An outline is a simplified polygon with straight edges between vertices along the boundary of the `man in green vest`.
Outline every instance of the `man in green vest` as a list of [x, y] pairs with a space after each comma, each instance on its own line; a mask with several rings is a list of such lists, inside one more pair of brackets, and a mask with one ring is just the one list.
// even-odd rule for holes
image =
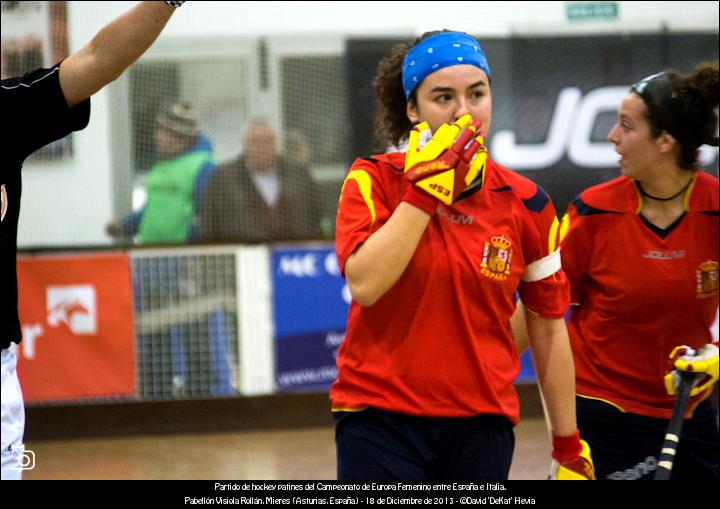
[[143, 244], [182, 243], [194, 240], [196, 212], [210, 176], [215, 168], [210, 141], [198, 133], [196, 117], [193, 108], [187, 103], [175, 103], [160, 111], [156, 119], [154, 138], [158, 161], [150, 169], [145, 185], [147, 197], [146, 203], [142, 209], [127, 216], [120, 222], [111, 222], [106, 230], [112, 236], [137, 236], [138, 242]]

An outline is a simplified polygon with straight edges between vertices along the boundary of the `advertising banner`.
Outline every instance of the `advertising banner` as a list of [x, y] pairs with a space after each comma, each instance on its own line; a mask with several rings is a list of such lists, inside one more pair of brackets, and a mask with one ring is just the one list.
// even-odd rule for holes
[[337, 351], [344, 336], [350, 300], [350, 295], [344, 280], [341, 276], [333, 245], [319, 247], [299, 248], [277, 248], [272, 254], [274, 323], [275, 327], [276, 383], [278, 391], [326, 390], [337, 375], [335, 360]]
[[104, 253], [100, 254], [30, 257], [18, 257], [19, 307], [23, 338], [18, 350], [18, 373], [25, 400], [29, 402], [117, 396], [131, 396], [135, 394], [135, 362], [130, 267], [127, 255], [122, 253]]

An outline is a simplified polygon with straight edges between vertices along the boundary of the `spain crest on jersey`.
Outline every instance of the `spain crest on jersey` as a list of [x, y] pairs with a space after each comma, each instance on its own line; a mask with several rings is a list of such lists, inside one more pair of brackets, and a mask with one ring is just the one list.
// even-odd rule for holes
[[481, 264], [481, 273], [486, 276], [494, 280], [505, 281], [510, 274], [510, 270], [513, 251], [511, 241], [503, 235], [493, 236], [490, 240], [485, 242], [484, 247]]
[[705, 298], [713, 296], [718, 290], [718, 262], [709, 260], [700, 264], [696, 273], [696, 292], [698, 298]]

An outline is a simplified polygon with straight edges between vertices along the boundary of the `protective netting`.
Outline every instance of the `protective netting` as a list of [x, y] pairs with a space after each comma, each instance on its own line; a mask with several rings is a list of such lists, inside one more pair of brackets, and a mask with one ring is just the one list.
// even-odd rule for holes
[[[44, 2], [38, 1], [2, 1], [1, 5], [2, 19], [2, 43], [0, 63], [0, 74], [2, 79], [22, 75], [31, 70], [48, 66], [65, 58], [68, 54], [67, 13], [67, 2], [61, 1]], [[53, 159], [72, 153], [71, 137], [57, 141], [37, 151], [32, 157], [36, 159]]]
[[138, 396], [143, 399], [179, 399], [196, 397], [229, 396], [237, 393], [239, 385], [238, 337], [236, 291], [235, 257], [231, 254], [216, 254], [207, 252], [150, 254], [138, 252], [132, 258], [132, 270], [138, 387]]
[[[253, 56], [199, 60], [168, 60], [138, 64], [129, 73], [129, 94], [132, 147], [133, 212], [120, 218], [113, 233], [141, 244], [178, 243], [258, 242], [327, 239], [333, 237], [334, 209], [345, 163], [343, 122], [345, 109], [345, 88], [342, 57], [278, 57], [274, 63], [278, 72], [266, 77], [261, 64], [259, 75], [253, 76]], [[251, 100], [252, 96], [266, 97], [273, 92], [277, 103], [264, 110]], [[185, 189], [183, 196], [174, 191], [168, 197], [168, 187]], [[257, 58], [268, 59], [267, 51], [257, 51]]]
[[[119, 79], [108, 87], [109, 105], [97, 99], [88, 128], [40, 151], [26, 165], [27, 192], [34, 201], [32, 210], [25, 206], [18, 236], [21, 247], [127, 244], [245, 243], [333, 238], [338, 192], [348, 166], [355, 159], [382, 149], [373, 135], [374, 101], [370, 87], [377, 63], [403, 35], [387, 39], [346, 37], [329, 34], [240, 37], [223, 34], [205, 22], [195, 34], [170, 37], [163, 33], [153, 47]], [[491, 39], [476, 33], [485, 48], [493, 75], [493, 125], [487, 140], [493, 159], [538, 181], [552, 197], [560, 213], [581, 189], [617, 176], [617, 157], [606, 139], [622, 91], [635, 80], [669, 66], [686, 72], [698, 61], [718, 58], [717, 34], [658, 33], [593, 36], [579, 30], [577, 36]], [[80, 48], [68, 48], [68, 2], [2, 2], [2, 77], [17, 75], [41, 65], [49, 66]], [[92, 20], [92, 11], [76, 8], [71, 20], [94, 34], [105, 23]], [[703, 149], [703, 168], [717, 174], [717, 150]], [[67, 213], [58, 217], [54, 196], [64, 196]], [[599, 109], [584, 118], [593, 101], [600, 102]], [[84, 141], [77, 155], [77, 137]], [[192, 15], [188, 9], [175, 15]]]

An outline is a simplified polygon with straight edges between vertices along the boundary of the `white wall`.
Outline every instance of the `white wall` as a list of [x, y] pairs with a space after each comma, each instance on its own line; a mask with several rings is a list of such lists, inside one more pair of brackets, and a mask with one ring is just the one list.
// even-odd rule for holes
[[[249, 2], [190, 1], [176, 13], [156, 45], [148, 54], [148, 59], [178, 42], [185, 45], [192, 39], [205, 40], [226, 37], [250, 37], [286, 34], [376, 36], [382, 35], [409, 36], [433, 29], [446, 28], [466, 31], [483, 36], [498, 36], [558, 33], [656, 32], [664, 25], [675, 31], [693, 30], [718, 31], [718, 2], [618, 2], [620, 10], [619, 20], [597, 23], [565, 21], [565, 2], [426, 2], [415, 4], [404, 2]], [[110, 244], [103, 230], [116, 208], [112, 202], [113, 192], [113, 143], [110, 126], [112, 98], [123, 97], [122, 93], [113, 94], [106, 89], [93, 96], [91, 121], [87, 129], [74, 135], [74, 156], [60, 161], [26, 163], [23, 172], [23, 198], [18, 239], [19, 247]], [[87, 43], [102, 26], [133, 6], [136, 2], [69, 1], [68, 6], [69, 40], [71, 53]]]
[[[269, 2], [249, 1], [190, 1], [182, 7], [166, 31], [166, 35], [197, 35], [206, 27], [211, 27], [216, 35], [264, 35], [289, 33], [339, 33], [355, 35], [393, 33], [419, 33], [441, 27], [467, 31], [479, 35], [508, 35], [520, 29], [541, 31], [548, 25], [554, 28], [565, 26], [565, 2], [442, 1], [426, 3], [354, 1], [338, 2], [316, 1]], [[657, 29], [665, 22], [670, 29], [718, 29], [718, 2], [639, 2], [619, 1], [620, 20], [591, 25], [593, 29], [609, 30], [628, 29]], [[69, 2], [93, 14], [88, 18], [98, 22], [119, 15], [137, 2]], [[573, 25], [589, 26], [582, 22]]]

